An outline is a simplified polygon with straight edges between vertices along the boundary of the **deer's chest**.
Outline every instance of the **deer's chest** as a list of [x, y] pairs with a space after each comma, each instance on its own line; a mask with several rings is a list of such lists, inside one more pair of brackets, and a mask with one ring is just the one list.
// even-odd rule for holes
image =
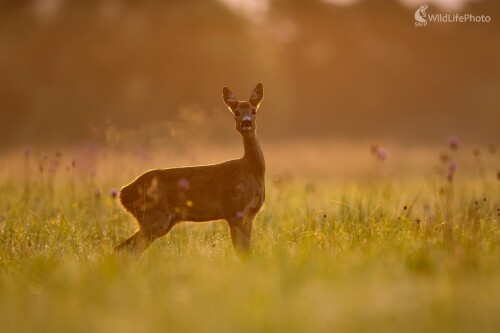
[[262, 181], [262, 184], [256, 187], [256, 190], [255, 190], [253, 199], [251, 203], [251, 208], [257, 210], [261, 210], [259, 209], [263, 206], [265, 199], [265, 191], [264, 184]]
[[260, 210], [264, 203], [265, 199], [265, 186], [263, 177], [254, 177], [248, 182], [248, 186], [249, 192], [246, 196], [248, 207], [251, 210]]
[[259, 210], [264, 203], [265, 195], [264, 181], [264, 177], [257, 177], [254, 175], [245, 175], [240, 178], [236, 184], [235, 188], [236, 190], [233, 197], [233, 204], [239, 207], [243, 210], [248, 209], [255, 210]]

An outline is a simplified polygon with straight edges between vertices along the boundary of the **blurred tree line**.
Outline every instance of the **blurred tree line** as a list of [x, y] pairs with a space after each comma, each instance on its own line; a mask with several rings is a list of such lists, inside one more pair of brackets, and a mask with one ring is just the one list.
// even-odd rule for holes
[[[493, 143], [500, 141], [500, 28], [499, 23], [500, 1], [490, 0], [470, 4], [461, 11], [492, 16], [492, 23], [433, 23], [423, 28], [415, 28], [413, 15], [416, 8], [407, 7], [397, 1], [363, 0], [350, 5], [339, 6], [321, 1], [292, 1], [278, 0], [252, 5], [227, 6], [224, 1], [191, 0], [187, 1], [90, 1], [50, 0], [36, 1], [0, 0], [0, 147], [6, 147], [34, 142], [62, 142], [70, 144], [87, 140], [111, 127], [116, 131], [156, 126], [157, 130], [175, 132], [175, 128], [196, 122], [195, 132], [204, 131], [213, 140], [234, 140], [233, 128], [220, 97], [223, 85], [230, 86], [240, 99], [246, 98], [257, 82], [264, 82], [265, 97], [259, 121], [259, 133], [269, 140], [334, 137], [357, 140], [384, 138], [412, 142], [433, 142], [454, 133], [469, 141]], [[431, 5], [428, 12], [444, 12], [439, 8]]]

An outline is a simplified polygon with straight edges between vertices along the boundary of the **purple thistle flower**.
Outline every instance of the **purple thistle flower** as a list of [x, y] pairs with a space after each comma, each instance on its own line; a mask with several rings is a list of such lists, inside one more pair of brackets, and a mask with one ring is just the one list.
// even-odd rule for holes
[[387, 149], [383, 148], [379, 148], [377, 152], [377, 158], [382, 161], [386, 160], [388, 156], [388, 152]]
[[183, 190], [188, 190], [189, 188], [189, 180], [185, 178], [180, 178], [177, 184], [178, 189]]
[[117, 189], [113, 188], [112, 190], [111, 188], [110, 195], [112, 199], [116, 199], [118, 197], [119, 191]]
[[449, 147], [453, 150], [456, 150], [460, 144], [460, 139], [456, 136], [452, 136], [448, 138], [448, 143]]
[[24, 155], [25, 157], [29, 157], [31, 153], [32, 149], [31, 151], [31, 147], [27, 146], [25, 147], [24, 148]]

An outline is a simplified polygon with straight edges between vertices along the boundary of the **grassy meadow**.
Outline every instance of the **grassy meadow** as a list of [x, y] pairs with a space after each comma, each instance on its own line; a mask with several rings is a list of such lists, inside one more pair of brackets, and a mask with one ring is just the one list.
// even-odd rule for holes
[[333, 144], [325, 155], [326, 144], [285, 147], [263, 146], [267, 160], [266, 203], [255, 222], [252, 235], [252, 256], [241, 261], [233, 250], [226, 222], [179, 224], [165, 237], [156, 241], [140, 258], [114, 255], [111, 249], [137, 229], [135, 222], [120, 206], [115, 191], [147, 169], [218, 161], [240, 155], [242, 147], [196, 151], [189, 154], [177, 151], [163, 152], [134, 152], [86, 147], [58, 152], [54, 149], [25, 149], [4, 154], [0, 160], [0, 318], [1, 332], [356, 332], [361, 331], [404, 332], [498, 332], [500, 328], [500, 196], [499, 153], [488, 147], [472, 153], [472, 148], [460, 147], [456, 150], [444, 147], [407, 150], [393, 146], [388, 153], [370, 152], [369, 145], [342, 148]]

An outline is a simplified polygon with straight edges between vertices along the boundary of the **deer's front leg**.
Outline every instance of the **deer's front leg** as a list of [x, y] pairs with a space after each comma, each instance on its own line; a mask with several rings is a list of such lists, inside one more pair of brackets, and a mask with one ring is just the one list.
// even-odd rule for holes
[[235, 249], [240, 255], [244, 255], [248, 254], [250, 250], [251, 238], [251, 231], [254, 219], [256, 214], [247, 213], [245, 216], [228, 219], [231, 235], [233, 245]]
[[238, 217], [232, 218], [227, 220], [229, 224], [232, 242], [235, 249], [239, 255], [245, 255], [249, 253], [250, 247], [250, 234], [247, 228], [245, 228], [243, 223], [244, 219]]

